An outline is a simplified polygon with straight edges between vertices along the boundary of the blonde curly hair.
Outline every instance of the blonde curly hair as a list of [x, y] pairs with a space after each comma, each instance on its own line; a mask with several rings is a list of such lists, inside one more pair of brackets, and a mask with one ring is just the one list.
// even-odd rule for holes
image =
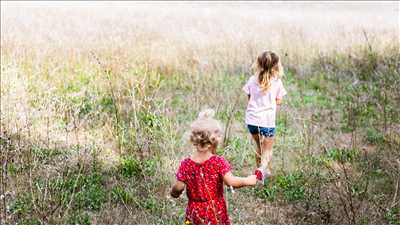
[[190, 140], [192, 144], [196, 146], [203, 147], [210, 145], [217, 147], [221, 141], [222, 135], [222, 130], [220, 122], [214, 119], [214, 110], [210, 109], [207, 109], [200, 112], [197, 119], [191, 124], [191, 131]]

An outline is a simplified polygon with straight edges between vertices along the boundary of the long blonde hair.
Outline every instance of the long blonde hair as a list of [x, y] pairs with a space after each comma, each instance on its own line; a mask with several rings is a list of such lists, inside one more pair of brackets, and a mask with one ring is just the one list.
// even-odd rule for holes
[[280, 60], [279, 56], [275, 53], [270, 51], [265, 51], [257, 57], [257, 59], [254, 65], [253, 66], [255, 67], [257, 75], [257, 79], [260, 86], [263, 91], [268, 91], [271, 85], [271, 80], [276, 77], [279, 78], [283, 75], [283, 69]]

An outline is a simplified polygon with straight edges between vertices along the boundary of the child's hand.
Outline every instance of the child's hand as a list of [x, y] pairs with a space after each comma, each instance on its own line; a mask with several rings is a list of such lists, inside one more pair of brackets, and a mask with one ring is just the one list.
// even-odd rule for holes
[[170, 194], [173, 198], [178, 198], [181, 194], [183, 191], [185, 187], [185, 184], [184, 183], [180, 181], [176, 181], [174, 185], [172, 187]]
[[256, 175], [251, 175], [247, 177], [248, 185], [251, 186], [256, 185], [257, 181], [257, 179]]

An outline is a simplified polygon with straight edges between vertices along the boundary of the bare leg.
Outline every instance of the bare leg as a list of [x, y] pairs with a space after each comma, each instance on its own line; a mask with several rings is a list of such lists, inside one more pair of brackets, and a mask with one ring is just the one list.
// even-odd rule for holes
[[260, 140], [261, 146], [261, 166], [264, 170], [268, 168], [271, 169], [270, 164], [271, 164], [272, 156], [272, 150], [274, 139], [273, 137], [269, 137], [261, 136]]
[[256, 152], [255, 156], [256, 160], [256, 164], [257, 168], [260, 167], [261, 161], [261, 148], [259, 134], [252, 134], [252, 136], [256, 144]]

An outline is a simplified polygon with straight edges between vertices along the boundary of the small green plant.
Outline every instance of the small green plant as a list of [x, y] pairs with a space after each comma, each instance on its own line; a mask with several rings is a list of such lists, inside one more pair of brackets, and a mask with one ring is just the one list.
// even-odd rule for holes
[[13, 176], [17, 175], [20, 171], [21, 173], [21, 166], [18, 165], [14, 163], [10, 162], [7, 165], [7, 170], [10, 175]]
[[288, 127], [288, 114], [285, 112], [283, 112], [278, 114], [276, 124], [277, 133], [281, 134], [279, 135], [284, 135], [288, 133], [289, 128]]
[[131, 193], [127, 191], [124, 188], [117, 186], [113, 188], [111, 192], [111, 197], [113, 201], [117, 203], [117, 202], [121, 202], [124, 204], [129, 205], [135, 202], [135, 198], [132, 193]]
[[301, 163], [307, 163], [305, 164], [312, 166], [310, 167], [317, 168], [324, 167], [324, 166], [329, 164], [329, 163], [332, 159], [329, 158], [325, 155], [315, 155], [317, 156], [311, 155], [305, 155], [301, 157]]
[[143, 122], [146, 127], [150, 129], [153, 128], [159, 128], [161, 125], [161, 120], [162, 118], [158, 115], [153, 112], [142, 112], [140, 113], [139, 114], [139, 120]]
[[113, 98], [109, 95], [105, 95], [101, 97], [99, 101], [100, 110], [104, 112], [112, 113], [114, 109], [114, 103]]
[[33, 208], [32, 201], [32, 195], [28, 192], [18, 194], [15, 201], [11, 204], [10, 211], [14, 214], [21, 215], [25, 215], [30, 214]]
[[91, 221], [90, 216], [86, 213], [82, 213], [78, 214], [75, 214], [73, 215], [68, 219], [66, 224], [69, 225], [91, 225]]
[[83, 177], [83, 183], [80, 190], [76, 195], [76, 203], [78, 207], [78, 208], [82, 208], [92, 210], [99, 210], [101, 207], [102, 203], [106, 201], [106, 193], [102, 184], [102, 180], [103, 180], [102, 176], [96, 173], [91, 175]]
[[295, 202], [304, 199], [305, 195], [305, 181], [304, 176], [300, 171], [295, 172], [283, 175], [276, 175], [275, 179], [265, 185], [262, 192], [262, 196], [270, 200], [275, 200], [282, 196], [285, 201], [290, 202]]
[[61, 154], [61, 151], [58, 149], [54, 149], [41, 147], [37, 146], [33, 146], [32, 148], [32, 152], [33, 156], [34, 156], [41, 161], [47, 161], [51, 159], [51, 158]]
[[366, 134], [366, 140], [371, 144], [381, 144], [383, 143], [385, 139], [384, 140], [384, 135], [379, 131], [375, 129], [371, 128], [368, 128]]
[[272, 201], [276, 200], [277, 196], [278, 188], [278, 186], [274, 185], [268, 185], [259, 191], [256, 190], [256, 195], [259, 197], [268, 199], [268, 200]]
[[285, 176], [278, 176], [276, 182], [278, 187], [282, 189], [284, 197], [289, 202], [301, 200], [304, 198], [304, 192], [305, 190], [303, 184], [304, 186], [303, 175], [300, 173], [292, 173]]
[[148, 160], [144, 160], [141, 165], [142, 166], [142, 170], [144, 174], [144, 175], [149, 176], [154, 176], [156, 174], [157, 166], [157, 160], [155, 159], [146, 159]]
[[158, 205], [157, 200], [153, 197], [149, 197], [142, 201], [142, 207], [143, 207], [148, 210], [153, 211], [157, 210]]
[[385, 215], [385, 219], [389, 222], [390, 225], [400, 225], [400, 208], [398, 207], [394, 207], [388, 210], [387, 211]]
[[327, 158], [341, 162], [351, 162], [357, 158], [358, 156], [359, 158], [359, 151], [356, 149], [344, 149], [334, 148], [327, 151], [326, 156]]
[[24, 220], [17, 224], [22, 225], [42, 225], [42, 223], [37, 219], [28, 219]]
[[[251, 160], [253, 160], [254, 154], [253, 155], [251, 151], [246, 151], [245, 149], [249, 148], [250, 144], [248, 140], [247, 140], [242, 137], [235, 136], [235, 137], [230, 138], [225, 147], [225, 148], [221, 149], [217, 149], [217, 154], [222, 155], [228, 159], [230, 161], [234, 161], [238, 162], [238, 165], [242, 165], [249, 162]], [[250, 147], [253, 148], [253, 146]]]
[[51, 181], [50, 182], [49, 186], [59, 200], [63, 206], [67, 206], [72, 198], [74, 208], [78, 209], [99, 210], [104, 202], [105, 202], [107, 197], [103, 182], [104, 180], [103, 176], [100, 173], [94, 172], [87, 175], [79, 174], [75, 174], [62, 178], [58, 178]]
[[140, 163], [140, 161], [130, 156], [129, 156], [121, 158], [121, 162], [119, 168], [121, 175], [128, 178], [134, 176], [138, 176], [141, 174], [142, 170]]

